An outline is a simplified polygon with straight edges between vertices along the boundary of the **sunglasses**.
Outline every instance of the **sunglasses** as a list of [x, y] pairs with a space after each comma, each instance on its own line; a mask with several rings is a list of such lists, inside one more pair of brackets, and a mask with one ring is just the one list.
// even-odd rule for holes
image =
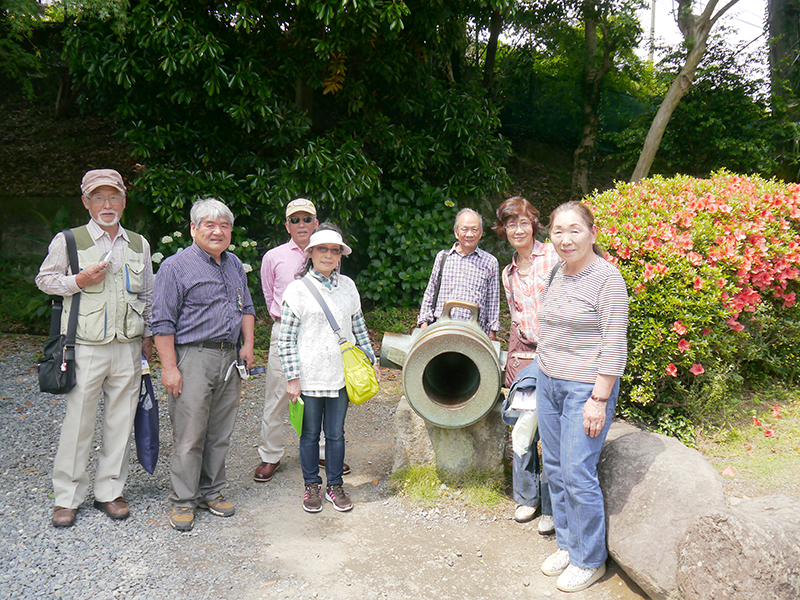
[[326, 246], [315, 246], [314, 248], [322, 254], [326, 254], [329, 252], [334, 255], [338, 255], [342, 254], [342, 248], [339, 246], [330, 247]]
[[[302, 220], [304, 223], [309, 224], [313, 222], [314, 221], [314, 217], [308, 216], [307, 217], [303, 217]], [[298, 224], [301, 220], [301, 218], [297, 217], [292, 217], [288, 219], [290, 223], [294, 224]]]

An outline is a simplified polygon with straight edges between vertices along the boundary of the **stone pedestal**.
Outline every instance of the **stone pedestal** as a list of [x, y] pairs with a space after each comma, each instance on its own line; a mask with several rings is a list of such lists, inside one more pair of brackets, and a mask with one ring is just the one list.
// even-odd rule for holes
[[403, 396], [399, 401], [394, 418], [395, 444], [393, 472], [412, 465], [432, 464], [441, 469], [454, 473], [461, 473], [469, 471], [479, 471], [502, 472], [505, 445], [510, 431], [500, 418], [501, 402], [497, 403], [484, 418], [469, 426], [457, 429], [446, 429], [432, 425], [417, 415]]

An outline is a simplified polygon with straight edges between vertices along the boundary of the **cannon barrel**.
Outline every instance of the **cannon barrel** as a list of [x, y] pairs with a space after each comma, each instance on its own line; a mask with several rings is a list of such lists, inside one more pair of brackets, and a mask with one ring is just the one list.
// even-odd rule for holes
[[[442, 316], [438, 321], [424, 329], [415, 330], [411, 337], [385, 333], [381, 350], [381, 365], [395, 368], [402, 367], [404, 393], [411, 408], [422, 418], [436, 426], [450, 429], [466, 427], [480, 420], [490, 411], [499, 398], [502, 381], [499, 343], [491, 341], [477, 324], [479, 308], [476, 304], [449, 299], [444, 305]], [[465, 308], [471, 312], [469, 321], [451, 318], [453, 308]]]

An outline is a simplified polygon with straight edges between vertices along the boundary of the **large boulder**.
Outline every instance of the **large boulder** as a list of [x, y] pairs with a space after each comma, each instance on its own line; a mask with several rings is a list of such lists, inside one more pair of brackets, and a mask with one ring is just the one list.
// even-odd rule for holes
[[800, 597], [800, 500], [786, 496], [765, 496], [743, 502], [735, 506], [696, 518], [688, 530], [679, 550], [677, 581], [679, 589], [685, 600], [705, 600], [711, 598], [723, 598], [727, 600], [751, 600], [755, 599], [796, 600]]
[[678, 597], [677, 569], [678, 549], [688, 530], [698, 516], [724, 510], [727, 506], [721, 477], [700, 454], [672, 438], [655, 433], [639, 432], [622, 436], [605, 444], [598, 466], [598, 473], [605, 500], [609, 553], [625, 572], [654, 600]]

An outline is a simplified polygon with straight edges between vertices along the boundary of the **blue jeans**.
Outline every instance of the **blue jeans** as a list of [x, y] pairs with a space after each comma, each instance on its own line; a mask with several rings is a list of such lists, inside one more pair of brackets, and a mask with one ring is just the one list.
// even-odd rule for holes
[[299, 446], [301, 466], [305, 483], [322, 483], [319, 471], [319, 441], [323, 425], [326, 440], [325, 451], [327, 486], [343, 483], [343, 468], [345, 452], [344, 424], [349, 401], [344, 387], [336, 397], [312, 397], [301, 395], [304, 402], [303, 423]]
[[517, 504], [534, 508], [540, 504], [540, 478], [541, 468], [538, 450], [539, 430], [535, 434], [529, 450], [522, 456], [514, 454], [512, 464], [513, 498]]
[[571, 564], [583, 568], [594, 568], [605, 564], [607, 554], [604, 502], [597, 473], [597, 466], [602, 448], [613, 418], [619, 389], [618, 379], [607, 402], [605, 427], [597, 437], [591, 438], [584, 432], [583, 410], [594, 388], [592, 384], [550, 378], [539, 370], [537, 377], [537, 409], [539, 413], [539, 430], [542, 440], [544, 469], [549, 483], [558, 548], [568, 550]]

